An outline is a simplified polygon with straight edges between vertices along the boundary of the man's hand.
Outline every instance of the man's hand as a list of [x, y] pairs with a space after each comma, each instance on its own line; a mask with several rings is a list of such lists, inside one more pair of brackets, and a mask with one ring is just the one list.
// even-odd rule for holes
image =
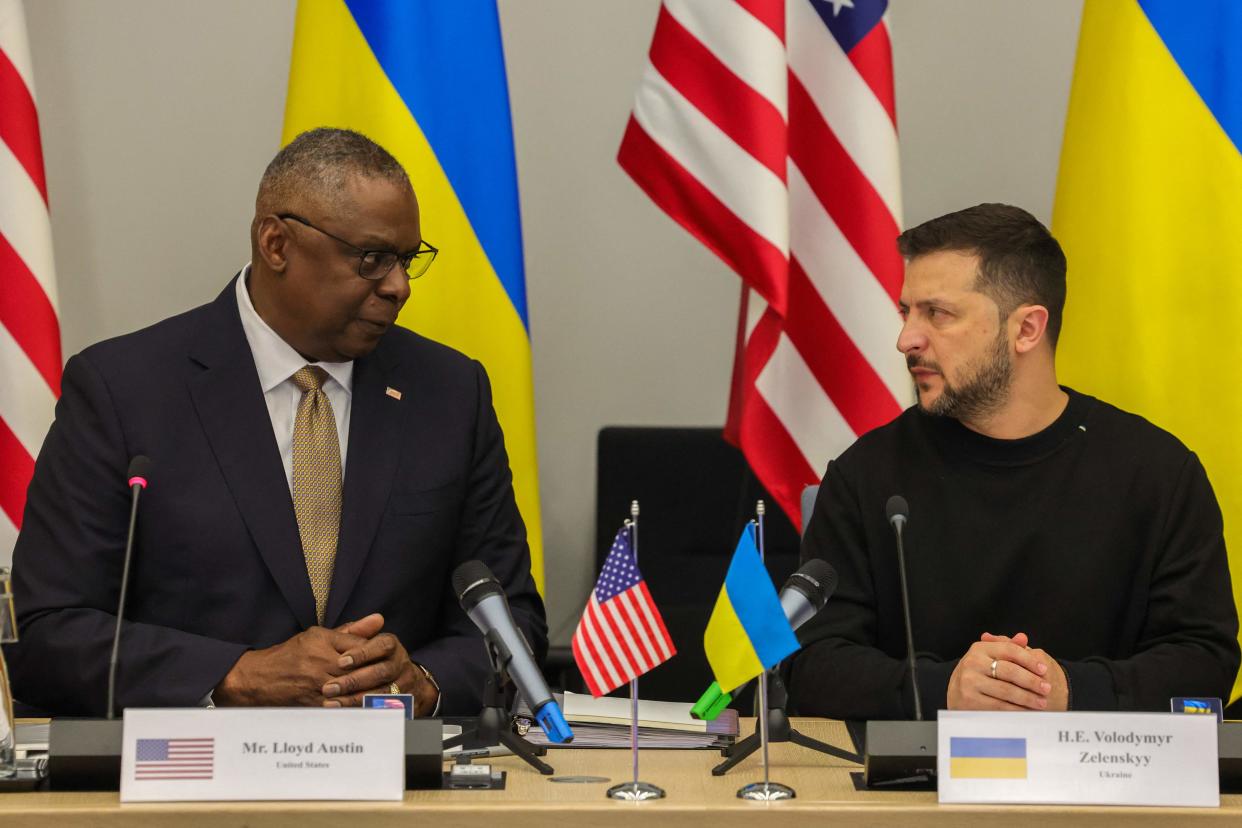
[[1027, 636], [1022, 632], [1011, 638], [985, 633], [979, 642], [975, 642], [960, 660], [949, 681], [947, 702], [950, 709], [978, 710], [1044, 710], [1050, 707], [1049, 695], [1055, 687], [1046, 676], [1051, 672], [1061, 672], [1055, 661], [1042, 651], [1027, 649]]
[[363, 695], [370, 693], [389, 693], [394, 682], [401, 692], [413, 694], [416, 715], [429, 715], [434, 708], [438, 692], [420, 669], [414, 665], [404, 647], [394, 634], [381, 632], [383, 625], [383, 616], [377, 613], [342, 626], [340, 631], [364, 640], [342, 652], [336, 663], [339, 673], [322, 685], [323, 705], [332, 707], [361, 705]]
[[[1024, 647], [1041, 661], [1049, 666], [1049, 671], [1044, 675], [1045, 682], [1050, 684], [1051, 688], [1046, 695], [1048, 705], [1044, 709], [1052, 711], [1066, 711], [1068, 707], [1068, 680], [1064, 670], [1058, 662], [1044, 650], [1030, 647], [1027, 637], [1024, 633], [1019, 633], [1012, 639], [1008, 639], [1003, 636], [996, 636], [985, 632], [981, 638], [982, 642], [995, 641], [1012, 641]], [[998, 676], [1000, 671], [998, 667]]]
[[322, 688], [325, 682], [346, 672], [339, 665], [340, 654], [365, 644], [365, 638], [341, 628], [332, 630], [321, 627], [312, 627], [282, 643], [266, 649], [246, 651], [212, 693], [213, 702], [220, 706], [244, 705], [248, 706], [273, 705], [285, 706], [318, 705], [323, 703]]

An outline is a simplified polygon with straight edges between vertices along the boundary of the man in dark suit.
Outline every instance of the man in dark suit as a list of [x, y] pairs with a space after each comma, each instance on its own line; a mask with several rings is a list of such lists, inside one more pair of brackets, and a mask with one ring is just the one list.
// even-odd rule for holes
[[277, 155], [261, 179], [252, 229], [252, 261], [213, 302], [140, 331], [92, 346], [67, 362], [55, 421], [38, 458], [13, 562], [21, 642], [7, 650], [17, 698], [56, 713], [102, 713], [129, 511], [126, 469], [132, 456], [147, 455], [154, 465], [139, 517], [117, 684], [117, 707], [215, 704], [356, 706], [365, 692], [412, 692], [418, 714], [477, 712], [488, 666], [481, 637], [456, 603], [448, 577], [457, 564], [473, 558], [486, 562], [504, 587], [517, 622], [541, 659], [547, 631], [486, 372], [480, 364], [394, 324], [414, 278], [425, 270], [437, 252], [422, 240], [418, 204], [406, 174], [392, 156], [361, 134], [321, 128], [301, 135]]

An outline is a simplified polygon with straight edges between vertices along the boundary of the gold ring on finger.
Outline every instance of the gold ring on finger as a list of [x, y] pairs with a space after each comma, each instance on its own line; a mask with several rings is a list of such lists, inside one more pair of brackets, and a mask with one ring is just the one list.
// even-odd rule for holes
[[990, 667], [990, 674], [992, 679], [997, 679], [997, 675], [998, 659], [992, 659]]
[[389, 688], [389, 694], [394, 695], [400, 694], [400, 690], [398, 685], [395, 681], [390, 683]]

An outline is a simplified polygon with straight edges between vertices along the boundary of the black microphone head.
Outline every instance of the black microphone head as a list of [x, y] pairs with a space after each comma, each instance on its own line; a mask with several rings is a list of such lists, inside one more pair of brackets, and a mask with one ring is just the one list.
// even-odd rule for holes
[[817, 611], [823, 607], [834, 592], [838, 582], [838, 576], [834, 568], [826, 560], [815, 558], [802, 565], [786, 582], [783, 589], [794, 589], [806, 596]]
[[479, 560], [469, 560], [456, 567], [451, 577], [452, 587], [460, 602], [468, 611], [486, 596], [499, 592], [504, 592], [491, 570]]
[[888, 499], [886, 506], [886, 515], [887, 519], [890, 524], [897, 520], [908, 520], [909, 516], [909, 509], [908, 504], [904, 497], [898, 495], [894, 495]]
[[150, 459], [145, 455], [137, 455], [131, 459], [127, 472], [127, 481], [132, 481], [136, 478], [140, 478], [144, 484], [149, 478], [152, 464]]

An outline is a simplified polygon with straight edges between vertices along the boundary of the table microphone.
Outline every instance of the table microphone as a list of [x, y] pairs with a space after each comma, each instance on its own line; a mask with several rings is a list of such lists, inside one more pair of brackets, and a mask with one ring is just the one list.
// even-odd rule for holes
[[457, 567], [452, 574], [452, 587], [464, 611], [486, 637], [504, 648], [509, 659], [504, 667], [533, 712], [535, 718], [553, 743], [572, 742], [573, 734], [534, 659], [528, 643], [515, 624], [502, 587], [488, 567], [480, 561], [470, 560]]
[[810, 560], [791, 575], [782, 588], [779, 598], [784, 614], [795, 632], [822, 609], [837, 587], [838, 576], [834, 568], [826, 560], [815, 558]]
[[886, 514], [888, 521], [893, 528], [897, 545], [902, 604], [906, 637], [908, 666], [910, 671], [916, 720], [923, 720], [912, 631], [911, 614], [908, 591], [903, 539], [903, 529], [908, 520], [909, 509], [907, 501], [901, 495], [893, 495], [886, 503]]
[[131, 491], [131, 509], [124, 558], [114, 636], [109, 664], [108, 677], [106, 718], [110, 720], [115, 718], [114, 702], [116, 678], [122, 622], [126, 601], [127, 589], [135, 532], [140, 492], [147, 487], [151, 463], [150, 459], [144, 455], [137, 455], [130, 462], [127, 473], [128, 484]]

